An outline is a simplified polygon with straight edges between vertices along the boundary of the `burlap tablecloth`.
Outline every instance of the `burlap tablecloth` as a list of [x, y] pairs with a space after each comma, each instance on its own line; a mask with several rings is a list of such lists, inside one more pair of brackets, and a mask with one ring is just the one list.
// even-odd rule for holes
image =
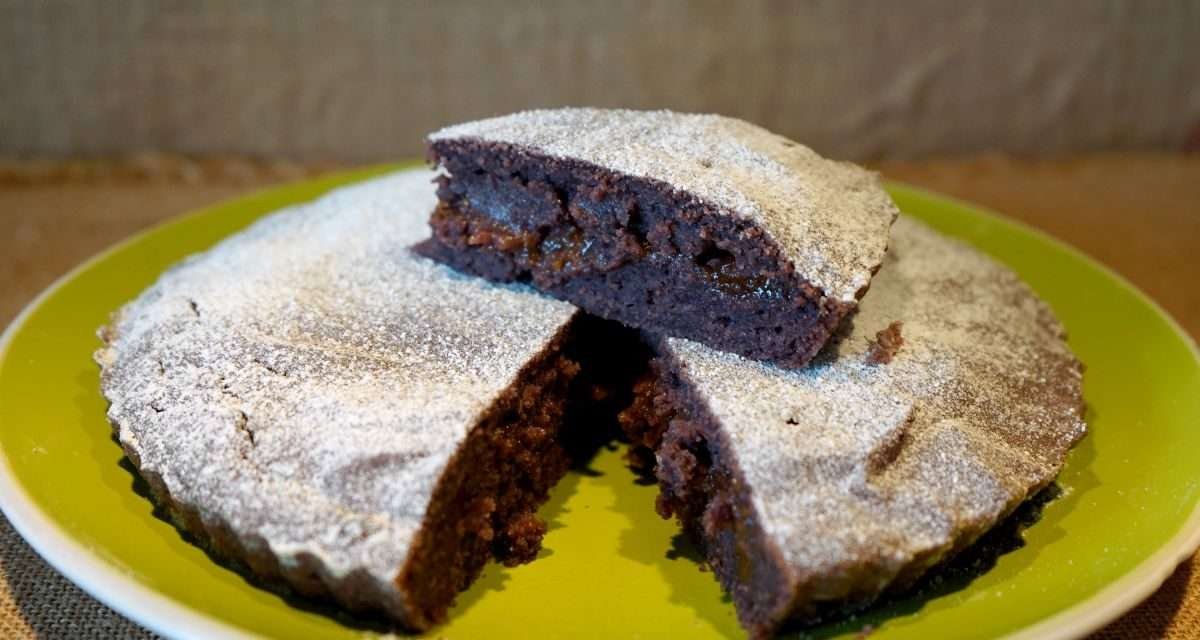
[[[1108, 264], [1158, 300], [1194, 336], [1200, 336], [1200, 300], [1195, 253], [1200, 247], [1200, 155], [1104, 153], [1049, 160], [1025, 160], [999, 156], [882, 165], [886, 175], [989, 206], [1050, 232]], [[237, 158], [188, 159], [169, 155], [150, 154], [110, 161], [46, 162], [0, 161], [0, 326], [6, 325], [31, 298], [72, 266], [106, 246], [162, 219], [266, 185], [319, 173], [334, 165], [261, 162]], [[80, 591], [40, 560], [0, 517], [0, 636], [68, 638], [148, 637], [152, 635]], [[1192, 560], [1182, 565], [1150, 599], [1097, 634], [1095, 638], [1200, 638], [1200, 578]]]

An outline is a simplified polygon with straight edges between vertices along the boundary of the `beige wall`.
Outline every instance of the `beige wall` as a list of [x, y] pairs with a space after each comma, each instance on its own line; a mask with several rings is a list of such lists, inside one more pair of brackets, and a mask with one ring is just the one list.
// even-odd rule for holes
[[749, 119], [840, 157], [866, 159], [991, 149], [1040, 152], [1117, 147], [1179, 148], [1200, 123], [1200, 3], [1194, 1], [918, 2], [639, 2], [401, 3], [382, 1], [308, 2], [0, 1], [0, 155], [104, 154], [147, 149], [369, 160], [418, 154], [423, 133], [441, 124], [534, 106], [581, 104], [723, 112]]

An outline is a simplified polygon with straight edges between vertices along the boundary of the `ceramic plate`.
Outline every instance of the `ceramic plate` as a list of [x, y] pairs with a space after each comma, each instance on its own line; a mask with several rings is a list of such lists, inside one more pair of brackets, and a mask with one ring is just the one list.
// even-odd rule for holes
[[[1155, 589], [1200, 542], [1200, 464], [1200, 363], [1195, 346], [1157, 306], [1119, 277], [1068, 247], [991, 213], [894, 183], [889, 188], [903, 211], [968, 242], [1010, 266], [1049, 302], [1070, 333], [1070, 345], [1086, 365], [1085, 388], [1091, 434], [1073, 452], [1059, 480], [1062, 495], [1042, 508], [1041, 518], [997, 556], [975, 562], [977, 571], [950, 575], [921, 591], [850, 619], [800, 632], [809, 637], [853, 636], [869, 625], [879, 640], [934, 637], [983, 638], [1002, 636], [1053, 638], [1078, 637], [1119, 615]], [[167, 266], [244, 227], [265, 213], [390, 169], [386, 166], [278, 188], [195, 212], [136, 236], [86, 263], [57, 282], [14, 321], [0, 342], [0, 505], [19, 532], [58, 570], [114, 609], [167, 636], [362, 637], [373, 625], [343, 618], [313, 603], [291, 602], [253, 586], [184, 540], [174, 528], [155, 516], [111, 436], [91, 354], [99, 345], [94, 333], [112, 311], [138, 294]], [[741, 636], [732, 608], [709, 573], [702, 573], [673, 525], [653, 513], [655, 488], [636, 484], [615, 449], [601, 451], [586, 472], [569, 474], [540, 513], [552, 524], [540, 560], [512, 570], [490, 565], [434, 635], [450, 638], [523, 637], [534, 631], [570, 637], [686, 636], [690, 638]]]

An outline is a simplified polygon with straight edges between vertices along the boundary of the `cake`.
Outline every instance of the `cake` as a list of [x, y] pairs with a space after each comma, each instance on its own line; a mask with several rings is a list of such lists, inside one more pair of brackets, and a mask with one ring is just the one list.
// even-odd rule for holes
[[901, 588], [975, 539], [1056, 476], [1070, 447], [1083, 435], [1079, 369], [1051, 312], [1014, 274], [984, 256], [907, 218], [898, 219], [883, 268], [853, 315], [807, 368], [796, 369], [737, 355], [692, 340], [630, 329], [518, 284], [472, 278], [426, 257], [434, 171], [403, 171], [341, 190], [268, 217], [169, 270], [101, 329], [101, 385], [116, 438], [171, 520], [213, 552], [234, 562], [261, 585], [334, 600], [351, 611], [380, 612], [411, 631], [431, 628], [490, 559], [512, 565], [535, 558], [546, 528], [534, 512], [571, 463], [612, 438], [618, 418], [643, 469], [659, 479], [659, 514], [676, 518], [699, 544], [752, 636], [766, 636], [787, 623], [866, 604], [885, 590]]
[[847, 163], [826, 160], [804, 146], [740, 120], [712, 115], [596, 109], [558, 109], [526, 112], [447, 127], [428, 136], [430, 161], [440, 168], [438, 203], [430, 219], [434, 237], [421, 251], [464, 271], [499, 282], [525, 282], [594, 314], [655, 333], [688, 338], [718, 349], [795, 368], [808, 362], [855, 307], [886, 252], [889, 228], [898, 212], [874, 174]]
[[768, 635], [785, 623], [864, 605], [885, 591], [909, 585], [930, 567], [956, 553], [1056, 477], [1070, 448], [1085, 434], [1081, 394], [1081, 367], [1063, 341], [1063, 330], [1044, 303], [1010, 271], [973, 250], [902, 216], [892, 230], [892, 249], [850, 326], [805, 370], [786, 370], [678, 338], [655, 338], [652, 366], [635, 387], [635, 402], [620, 416], [632, 442], [654, 466], [660, 487], [658, 510], [665, 517], [675, 516], [699, 545], [736, 607], [740, 621], [756, 638]]
[[425, 629], [445, 617], [446, 608], [491, 557], [511, 565], [534, 558], [546, 526], [533, 513], [567, 469], [573, 447], [595, 436], [587, 432], [599, 411], [593, 390], [613, 368], [579, 336], [602, 337], [609, 328], [525, 287], [496, 285], [462, 276], [405, 248], [427, 235], [425, 220], [434, 203], [430, 171], [408, 171], [334, 192], [310, 204], [280, 212], [171, 269], [137, 299], [120, 310], [100, 334], [105, 344], [96, 356], [116, 438], [174, 523], [266, 584], [307, 595], [331, 597], [349, 610], [382, 612], [409, 629]]

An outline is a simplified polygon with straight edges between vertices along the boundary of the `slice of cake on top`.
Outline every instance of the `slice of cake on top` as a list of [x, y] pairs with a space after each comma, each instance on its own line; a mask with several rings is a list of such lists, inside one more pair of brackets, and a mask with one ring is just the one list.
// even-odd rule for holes
[[1058, 475], [1069, 449], [1086, 433], [1082, 418], [1081, 367], [1063, 341], [1063, 330], [1047, 307], [1013, 273], [971, 249], [902, 217], [892, 232], [892, 250], [846, 335], [805, 370], [785, 371], [682, 339], [659, 340], [651, 372], [637, 384], [634, 404], [621, 415], [633, 443], [656, 455], [660, 514], [675, 517], [701, 545], [714, 572], [735, 603], [741, 623], [760, 638], [788, 621], [866, 604], [886, 589], [901, 588], [967, 545]]
[[509, 565], [534, 559], [546, 528], [534, 512], [567, 469], [572, 448], [594, 439], [594, 385], [604, 383], [604, 356], [587, 352], [606, 343], [606, 329], [569, 306], [523, 287], [501, 286], [466, 277], [406, 249], [428, 234], [425, 219], [434, 202], [430, 172], [414, 170], [353, 186], [268, 218], [173, 268], [115, 316], [103, 333], [101, 386], [119, 442], [170, 518], [212, 550], [239, 563], [267, 584], [283, 584], [303, 594], [330, 596], [351, 610], [380, 610], [410, 629], [424, 629], [445, 618], [447, 608], [492, 557]]
[[802, 366], [817, 353], [844, 318], [852, 313], [886, 252], [889, 228], [898, 212], [874, 174], [853, 165], [823, 159], [808, 148], [743, 121], [720, 116], [620, 110], [560, 109], [527, 112], [448, 127], [429, 136], [430, 157], [441, 169], [437, 207], [430, 220], [435, 236], [421, 251], [465, 271], [496, 281], [523, 281], [600, 316], [665, 335], [689, 338], [718, 349], [790, 367]]

